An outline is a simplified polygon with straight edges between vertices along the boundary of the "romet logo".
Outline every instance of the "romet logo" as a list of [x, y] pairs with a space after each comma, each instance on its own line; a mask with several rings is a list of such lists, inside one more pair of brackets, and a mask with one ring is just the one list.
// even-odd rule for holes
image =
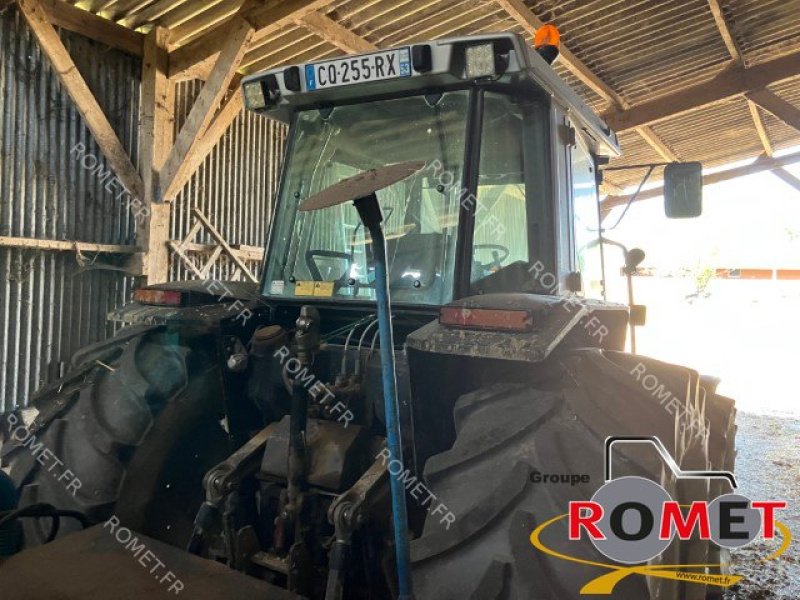
[[[605, 442], [605, 483], [589, 501], [570, 501], [568, 513], [540, 525], [530, 536], [531, 542], [537, 549], [553, 557], [586, 565], [609, 568], [609, 572], [587, 583], [580, 594], [611, 594], [615, 586], [627, 576], [635, 574], [726, 587], [739, 581], [741, 576], [709, 573], [708, 569], [720, 569], [724, 565], [694, 564], [669, 565], [645, 564], [663, 554], [675, 538], [708, 540], [724, 548], [737, 548], [752, 542], [760, 533], [767, 541], [776, 538], [776, 530], [781, 532], [782, 543], [779, 549], [764, 560], [772, 560], [784, 553], [791, 541], [791, 535], [787, 527], [775, 519], [775, 511], [787, 508], [786, 501], [754, 501], [735, 493], [721, 495], [710, 502], [697, 501], [685, 506], [676, 502], [664, 488], [651, 480], [630, 476], [613, 479], [611, 472], [612, 449], [616, 443], [652, 444], [678, 479], [725, 479], [735, 491], [737, 484], [732, 473], [724, 471], [682, 471], [657, 437], [610, 437]], [[601, 554], [621, 565], [601, 563], [559, 553], [545, 546], [540, 537], [548, 527], [566, 518], [569, 541], [577, 541], [587, 537]]]

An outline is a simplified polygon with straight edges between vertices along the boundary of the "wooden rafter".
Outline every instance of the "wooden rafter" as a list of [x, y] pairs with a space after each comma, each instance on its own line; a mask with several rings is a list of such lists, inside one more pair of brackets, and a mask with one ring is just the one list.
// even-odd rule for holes
[[41, 0], [41, 5], [47, 14], [52, 25], [74, 32], [135, 56], [142, 56], [143, 52], [144, 35], [84, 10], [80, 9], [61, 0]]
[[745, 94], [746, 98], [772, 114], [794, 129], [800, 131], [800, 109], [791, 104], [768, 89], [760, 89], [751, 91]]
[[151, 4], [132, 14], [128, 14], [119, 19], [119, 23], [131, 29], [135, 29], [140, 26], [149, 22], [157, 19], [180, 4], [187, 0], [158, 0]]
[[116, 0], [109, 10], [109, 18], [116, 20], [130, 15], [135, 14], [147, 6], [153, 0]]
[[202, 138], [222, 102], [244, 54], [247, 45], [253, 34], [253, 27], [249, 22], [237, 17], [238, 20], [228, 33], [228, 41], [223, 48], [207, 81], [195, 102], [185, 123], [180, 132], [161, 173], [161, 189], [163, 197], [168, 201], [173, 199], [191, 173], [187, 173], [197, 141]]
[[733, 60], [744, 65], [744, 58], [740, 48], [724, 15], [720, 0], [708, 0], [709, 5], [713, 18], [727, 49]]
[[295, 20], [296, 24], [306, 28], [319, 37], [325, 40], [346, 52], [353, 53], [362, 53], [371, 52], [377, 50], [377, 46], [347, 29], [328, 17], [317, 12], [311, 12]]
[[62, 84], [72, 99], [104, 156], [120, 182], [134, 198], [142, 199], [144, 190], [143, 182], [125, 149], [92, 92], [89, 88], [38, 0], [19, 0], [18, 4], [23, 15], [38, 41], [43, 51], [48, 57]]
[[223, 22], [232, 18], [241, 10], [242, 0], [223, 0], [222, 2], [201, 13], [171, 30], [170, 43], [171, 47], [177, 47], [185, 44], [203, 35], [218, 24]]
[[617, 132], [625, 131], [690, 112], [734, 98], [752, 91], [759, 90], [771, 84], [800, 75], [800, 52], [795, 52], [765, 62], [749, 68], [733, 65], [725, 69], [711, 80], [650, 101], [639, 104], [624, 110], [613, 109], [604, 115], [606, 122]]
[[608, 196], [615, 195], [620, 196], [624, 194], [624, 190], [619, 186], [608, 181], [609, 180], [604, 180], [601, 184], [601, 192], [607, 194]]
[[[725, 17], [719, 0], [708, 0], [711, 11], [720, 34], [731, 57], [735, 64], [741, 66], [745, 65], [745, 58]], [[775, 152], [767, 130], [757, 104], [745, 94], [746, 99], [753, 123], [762, 145], [766, 157], [772, 157]], [[796, 189], [800, 189], [800, 180], [782, 167], [778, 167], [773, 170], [774, 174]]]
[[673, 162], [679, 160], [679, 158], [675, 152], [655, 133], [651, 127], [647, 126], [642, 126], [635, 129], [642, 139], [650, 145], [664, 160]]
[[[624, 110], [632, 107], [629, 103], [598, 76], [566, 47], [562, 44], [560, 49], [559, 62], [588, 87], [618, 110]], [[536, 30], [544, 24], [521, 0], [495, 0], [531, 37], [535, 36]], [[649, 127], [644, 126], [635, 128], [637, 132], [664, 160], [675, 161], [679, 159], [674, 151]]]
[[[800, 152], [778, 157], [768, 157], [763, 155], [750, 164], [710, 174], [704, 175], [703, 180], [704, 186], [766, 171], [771, 171], [800, 162]], [[627, 196], [610, 196], [601, 202], [601, 213], [606, 214], [614, 207], [627, 204], [631, 197]], [[640, 192], [634, 201], [640, 201], [655, 198], [663, 195], [663, 186]]]
[[766, 155], [768, 156], [772, 156], [774, 152], [772, 144], [758, 107], [755, 103], [750, 100], [747, 100], [749, 110]]
[[[255, 31], [250, 44], [256, 45], [260, 41], [308, 14], [321, 9], [329, 4], [334, 0], [270, 0], [259, 2], [250, 0], [244, 3], [236, 18], [244, 18], [254, 25]], [[201, 74], [197, 67], [201, 64], [208, 64], [208, 60], [218, 56], [228, 37], [230, 20], [224, 20], [206, 34], [193, 40], [189, 43], [176, 49], [170, 56], [170, 76], [179, 79], [185, 78], [188, 71], [196, 75]]]

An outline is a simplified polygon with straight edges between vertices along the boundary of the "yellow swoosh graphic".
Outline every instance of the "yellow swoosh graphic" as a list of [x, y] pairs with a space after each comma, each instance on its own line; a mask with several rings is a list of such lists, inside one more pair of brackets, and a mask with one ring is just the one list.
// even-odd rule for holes
[[[553, 518], [537, 527], [530, 535], [531, 544], [538, 550], [550, 556], [571, 562], [610, 570], [611, 571], [590, 581], [581, 589], [581, 594], [610, 595], [617, 583], [629, 576], [635, 574], [723, 587], [728, 587], [743, 579], [738, 575], [730, 575], [687, 572], [679, 569], [701, 569], [726, 566], [722, 564], [693, 564], [659, 565], [623, 566], [577, 558], [560, 553], [545, 546], [540, 539], [541, 533], [549, 526], [567, 517], [568, 513]], [[764, 558], [762, 562], [776, 559], [784, 553], [791, 543], [793, 537], [787, 526], [779, 521], [774, 522], [782, 536], [782, 544], [774, 553]]]

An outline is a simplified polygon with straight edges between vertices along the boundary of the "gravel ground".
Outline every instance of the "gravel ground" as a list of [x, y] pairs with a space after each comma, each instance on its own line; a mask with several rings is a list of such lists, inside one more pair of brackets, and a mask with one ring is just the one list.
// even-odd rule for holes
[[758, 541], [733, 553], [733, 572], [745, 576], [744, 580], [725, 594], [725, 600], [800, 600], [800, 419], [765, 416], [739, 412], [738, 417], [736, 474], [741, 493], [752, 500], [787, 500], [788, 510], [778, 512], [778, 519], [786, 524], [795, 538], [785, 555], [774, 561], [764, 563], [759, 561], [779, 546], [780, 541], [772, 542]]

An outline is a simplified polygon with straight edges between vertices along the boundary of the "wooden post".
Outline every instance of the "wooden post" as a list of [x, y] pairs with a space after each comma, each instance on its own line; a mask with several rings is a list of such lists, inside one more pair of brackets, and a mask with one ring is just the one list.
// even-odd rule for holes
[[140, 143], [140, 165], [144, 187], [145, 208], [143, 222], [137, 223], [137, 244], [143, 251], [137, 258], [136, 271], [144, 276], [146, 285], [167, 281], [169, 270], [169, 250], [167, 244], [169, 240], [170, 205], [160, 202], [158, 174], [164, 164], [171, 148], [174, 135], [174, 107], [175, 89], [173, 84], [168, 78], [169, 61], [167, 49], [169, 33], [166, 28], [156, 27], [148, 33], [145, 39], [141, 93]]

